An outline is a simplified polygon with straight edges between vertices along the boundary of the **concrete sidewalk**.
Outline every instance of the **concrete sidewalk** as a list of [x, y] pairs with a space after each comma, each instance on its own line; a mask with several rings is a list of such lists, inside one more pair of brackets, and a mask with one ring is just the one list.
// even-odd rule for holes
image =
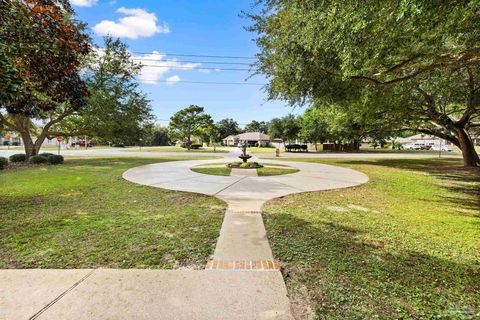
[[32, 270], [1, 270], [0, 275], [0, 319], [20, 320], [25, 319], [58, 319], [79, 320], [104, 319], [134, 319], [138, 320], [157, 319], [183, 319], [187, 320], [198, 319], [291, 319], [287, 294], [281, 274], [277, 272], [244, 272], [193, 270], [147, 270], [129, 269], [125, 270], [111, 269], [83, 270], [50, 270], [34, 269]]

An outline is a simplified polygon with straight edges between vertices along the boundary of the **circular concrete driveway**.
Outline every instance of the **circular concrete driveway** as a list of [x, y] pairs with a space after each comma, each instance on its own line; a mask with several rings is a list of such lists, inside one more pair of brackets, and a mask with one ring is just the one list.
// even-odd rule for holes
[[123, 174], [123, 178], [132, 182], [153, 187], [212, 195], [224, 200], [231, 205], [237, 202], [256, 202], [259, 208], [266, 200], [295, 193], [343, 188], [362, 184], [368, 182], [368, 176], [360, 172], [351, 169], [315, 163], [292, 162], [268, 160], [269, 163], [287, 164], [300, 170], [296, 173], [276, 176], [218, 176], [202, 174], [189, 169], [194, 166], [207, 163], [224, 163], [230, 160], [226, 158], [217, 160], [201, 160], [165, 162], [136, 167], [128, 170]]

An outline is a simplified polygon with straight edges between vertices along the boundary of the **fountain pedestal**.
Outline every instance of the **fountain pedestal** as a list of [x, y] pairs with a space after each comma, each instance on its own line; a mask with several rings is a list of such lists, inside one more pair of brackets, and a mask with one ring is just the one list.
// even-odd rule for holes
[[242, 158], [243, 163], [247, 163], [247, 160], [251, 158], [251, 155], [246, 154], [246, 148], [247, 148], [246, 144], [243, 144], [242, 147], [242, 153], [239, 157], [241, 160]]

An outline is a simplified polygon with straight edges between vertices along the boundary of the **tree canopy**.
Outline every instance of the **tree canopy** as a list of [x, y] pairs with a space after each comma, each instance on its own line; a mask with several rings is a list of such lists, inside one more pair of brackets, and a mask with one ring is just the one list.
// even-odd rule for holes
[[275, 118], [270, 121], [268, 127], [268, 133], [271, 139], [280, 139], [285, 142], [289, 142], [293, 141], [298, 137], [300, 130], [300, 126], [298, 118], [291, 114], [288, 115], [281, 118]]
[[241, 130], [237, 122], [234, 120], [230, 118], [219, 120], [216, 124], [220, 138], [224, 138], [231, 135], [235, 135], [240, 134]]
[[168, 128], [157, 125], [152, 128], [152, 129], [150, 133], [150, 136], [147, 142], [148, 145], [157, 146], [167, 146], [171, 144], [170, 138], [168, 134]]
[[364, 2], [353, 0], [346, 1], [288, 0], [266, 0], [259, 15], [250, 15], [254, 23], [249, 29], [259, 34], [256, 41], [261, 50], [258, 56], [257, 73], [265, 74], [271, 80], [266, 88], [270, 98], [281, 98], [293, 105], [314, 104], [325, 106], [333, 104], [338, 107], [345, 107], [358, 102], [370, 109], [369, 116], [380, 115], [384, 118], [402, 120], [392, 123], [392, 129], [411, 129], [445, 138], [461, 148], [466, 166], [479, 165], [480, 161], [470, 138], [470, 129], [479, 126], [480, 108], [480, 6], [478, 0], [464, 1], [378, 1]]
[[176, 113], [170, 118], [169, 129], [170, 136], [183, 141], [189, 150], [192, 143], [192, 135], [199, 135], [202, 133], [202, 129], [206, 129], [214, 123], [210, 116], [204, 112], [204, 108], [196, 105], [190, 105], [190, 106], [181, 110]]
[[67, 122], [63, 124], [61, 131], [71, 135], [87, 135], [95, 137], [105, 142], [115, 144], [134, 145], [147, 139], [148, 128], [154, 126], [152, 122], [154, 118], [149, 100], [144, 93], [140, 91], [136, 77], [141, 69], [141, 65], [132, 61], [127, 46], [119, 40], [106, 37], [102, 49], [98, 48], [90, 54], [84, 66], [82, 77], [87, 84], [90, 92], [90, 96], [86, 105], [72, 116], [67, 118]]
[[[19, 132], [24, 142], [27, 156], [36, 155], [50, 128], [78, 110], [86, 104], [89, 93], [86, 85], [80, 78], [81, 61], [91, 50], [89, 37], [83, 32], [84, 26], [73, 18], [73, 12], [67, 0], [35, 1], [27, 0], [23, 1], [1, 1], [0, 7], [0, 128]], [[45, 123], [38, 132], [37, 140], [32, 139], [31, 133], [35, 129], [33, 119]]]
[[244, 127], [244, 131], [247, 132], [258, 132], [267, 133], [268, 131], [268, 123], [264, 121], [260, 121], [252, 120], [251, 122]]

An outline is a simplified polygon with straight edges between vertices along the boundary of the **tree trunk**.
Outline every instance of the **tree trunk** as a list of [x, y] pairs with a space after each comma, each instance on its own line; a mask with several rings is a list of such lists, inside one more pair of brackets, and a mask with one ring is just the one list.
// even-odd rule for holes
[[31, 123], [30, 119], [21, 115], [17, 114], [13, 114], [11, 115], [14, 127], [16, 131], [20, 133], [24, 145], [25, 153], [27, 160], [32, 156], [38, 155], [38, 150], [31, 136], [30, 129]]
[[33, 141], [30, 136], [30, 133], [27, 131], [23, 130], [19, 130], [19, 132], [22, 138], [24, 146], [25, 152], [25, 153], [27, 160], [32, 156], [38, 155], [37, 154]]
[[353, 151], [359, 151], [360, 149], [360, 140], [354, 139], [353, 142]]
[[187, 140], [187, 150], [190, 150], [191, 144], [191, 135], [190, 131], [188, 131]]
[[455, 129], [460, 148], [462, 152], [464, 164], [465, 167], [476, 167], [480, 166], [480, 159], [478, 154], [475, 149], [473, 142], [468, 134], [465, 129], [461, 128], [457, 128]]

